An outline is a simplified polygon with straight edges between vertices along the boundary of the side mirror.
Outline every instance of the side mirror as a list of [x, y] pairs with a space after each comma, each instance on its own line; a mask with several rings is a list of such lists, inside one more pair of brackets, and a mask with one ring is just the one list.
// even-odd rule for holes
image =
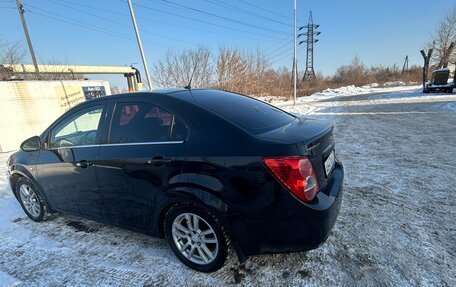
[[34, 136], [24, 141], [20, 146], [21, 150], [25, 151], [26, 152], [36, 151], [40, 150], [41, 146], [41, 144], [40, 137], [36, 136]]

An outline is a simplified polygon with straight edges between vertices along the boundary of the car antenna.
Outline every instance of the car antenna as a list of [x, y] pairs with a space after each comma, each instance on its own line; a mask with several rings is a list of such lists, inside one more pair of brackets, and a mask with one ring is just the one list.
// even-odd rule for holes
[[200, 59], [197, 59], [194, 65], [194, 66], [191, 77], [187, 86], [184, 87], [184, 89], [192, 90], [191, 89], [192, 87], [191, 86], [194, 74], [196, 70], [199, 60]]
[[191, 85], [193, 77], [193, 72], [189, 82], [187, 86], [184, 87], [184, 89], [192, 90], [191, 89]]

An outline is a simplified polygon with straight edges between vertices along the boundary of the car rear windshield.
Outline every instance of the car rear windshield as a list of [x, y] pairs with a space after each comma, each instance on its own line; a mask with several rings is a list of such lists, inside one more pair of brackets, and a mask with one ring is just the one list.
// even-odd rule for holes
[[226, 92], [206, 90], [199, 90], [192, 93], [193, 97], [198, 105], [230, 121], [253, 134], [259, 134], [285, 125], [295, 120], [294, 116], [263, 102], [254, 99], [247, 96]]

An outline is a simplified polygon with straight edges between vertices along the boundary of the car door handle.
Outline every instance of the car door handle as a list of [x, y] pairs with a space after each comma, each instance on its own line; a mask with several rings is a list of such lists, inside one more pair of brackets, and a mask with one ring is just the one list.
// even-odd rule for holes
[[163, 156], [157, 156], [147, 161], [147, 164], [150, 164], [156, 166], [164, 166], [172, 161], [171, 160], [171, 159], [164, 158]]
[[77, 161], [75, 165], [78, 167], [84, 168], [88, 168], [86, 167], [93, 165], [93, 163], [89, 161], [85, 160], [82, 160], [78, 162]]

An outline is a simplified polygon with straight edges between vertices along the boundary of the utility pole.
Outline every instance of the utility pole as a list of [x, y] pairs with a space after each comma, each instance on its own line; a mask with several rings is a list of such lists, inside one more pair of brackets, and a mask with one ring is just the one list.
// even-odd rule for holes
[[407, 54], [404, 61], [404, 63], [401, 74], [403, 74], [408, 71], [408, 65], [409, 61], [408, 56]]
[[23, 6], [20, 2], [20, 0], [16, 0], [17, 7], [19, 12], [23, 27], [26, 38], [28, 45], [35, 69], [36, 76], [39, 81], [41, 79], [39, 70], [35, 54], [33, 48], [28, 29], [26, 23], [24, 15], [24, 10]]
[[307, 39], [303, 41], [300, 41], [299, 44], [306, 43], [307, 45], [306, 69], [303, 78], [303, 80], [309, 79], [313, 79], [315, 78], [315, 74], [313, 64], [313, 49], [314, 43], [318, 42], [318, 39], [315, 39], [315, 36], [319, 35], [321, 33], [314, 31], [321, 25], [315, 24], [313, 24], [312, 10], [311, 12], [310, 10], [309, 20], [308, 24], [299, 28], [299, 30], [301, 30], [305, 28], [307, 29], [307, 33], [299, 33], [298, 37], [302, 36], [306, 36]]
[[293, 36], [294, 42], [294, 47], [293, 66], [293, 73], [292, 71], [293, 77], [293, 105], [296, 105], [296, 96], [297, 76], [297, 68], [296, 49], [296, 5], [296, 0], [294, 0], [294, 38]]
[[148, 82], [149, 90], [152, 90], [152, 85], [148, 67], [146, 58], [143, 49], [142, 43], [137, 25], [135, 16], [131, 0], [128, 0], [128, 3], [132, 20], [135, 31], [138, 44], [140, 52], [144, 67], [147, 81]]

